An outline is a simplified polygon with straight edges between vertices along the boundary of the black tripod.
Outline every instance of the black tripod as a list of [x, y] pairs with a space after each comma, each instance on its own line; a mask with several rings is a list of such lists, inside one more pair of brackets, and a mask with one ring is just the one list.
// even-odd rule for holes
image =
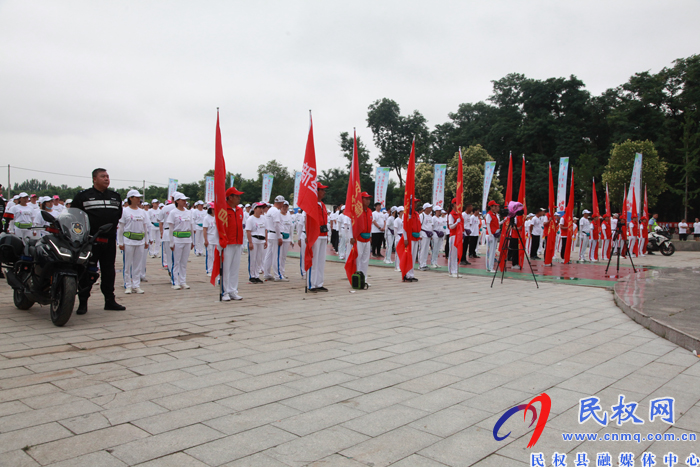
[[[628, 256], [632, 265], [634, 273], [637, 272], [632, 260], [632, 253], [628, 247], [628, 241], [625, 237], [624, 242], [624, 248], [628, 251]], [[623, 245], [621, 245], [616, 249], [617, 259], [617, 274], [619, 277], [620, 259], [621, 253]], [[616, 229], [612, 240], [613, 246], [619, 238], [620, 234], [620, 230]], [[607, 266], [605, 272], [607, 275], [610, 264], [613, 255], [610, 255]]]
[[[505, 234], [506, 236], [500, 252], [498, 267], [500, 267], [501, 260], [504, 261], [504, 266], [501, 278], [501, 283], [503, 282], [505, 271], [505, 263], [507, 260], [507, 252], [512, 251], [517, 255], [521, 249], [525, 252], [524, 256], [527, 261], [537, 288], [540, 288], [531, 265], [524, 241], [519, 229], [513, 229], [513, 224], [516, 218], [512, 218], [513, 222], [509, 222], [507, 230]], [[520, 247], [513, 249], [510, 248], [510, 235], [512, 230], [515, 230]], [[499, 271], [497, 267], [492, 280], [491, 288]], [[505, 260], [504, 258], [503, 254], [506, 254]], [[524, 265], [520, 265], [521, 269]]]

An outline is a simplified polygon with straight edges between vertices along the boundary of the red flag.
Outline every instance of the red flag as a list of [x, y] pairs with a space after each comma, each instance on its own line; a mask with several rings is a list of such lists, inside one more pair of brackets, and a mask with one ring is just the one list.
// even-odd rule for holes
[[649, 218], [648, 207], [647, 188], [645, 184], [644, 202], [643, 207], [643, 217], [640, 235], [642, 239], [642, 253], [645, 254], [647, 253], [648, 233], [648, 228]]
[[[595, 184], [595, 180], [593, 178], [592, 187], [592, 217], [597, 218], [593, 220], [593, 240], [598, 240], [600, 235], [600, 214]], [[597, 260], [598, 258], [598, 244], [596, 243], [594, 254], [594, 259]]]
[[[215, 163], [214, 186], [214, 211], [217, 229], [219, 236], [219, 243], [222, 249], [227, 246], [227, 228], [228, 220], [227, 207], [228, 207], [225, 196], [226, 188], [226, 170], [222, 147], [221, 134], [219, 120], [219, 113], [217, 108], [216, 134], [215, 137]], [[212, 271], [211, 284], [215, 286], [220, 270], [220, 252], [215, 248], [214, 260]]]
[[463, 201], [463, 160], [460, 146], [459, 151], [459, 155], [457, 177], [456, 192], [455, 197], [457, 202], [455, 209], [457, 213], [457, 217], [454, 219], [460, 219], [455, 234], [455, 239], [454, 244], [457, 251], [457, 257], [461, 259], [463, 248], [463, 238], [464, 222], [462, 221]]
[[[523, 206], [523, 212], [527, 214], [526, 199], [526, 164], [524, 154], [522, 160], [522, 164], [521, 179], [518, 200]], [[518, 216], [517, 223], [518, 226], [521, 231], [521, 236], [524, 243], [525, 240], [524, 223], [524, 219], [526, 214], [522, 216]], [[521, 248], [518, 253], [519, 259], [519, 264], [522, 268], [524, 264], [524, 257], [525, 253], [524, 245], [520, 245]]]
[[312, 248], [318, 237], [320, 232], [320, 225], [321, 221], [318, 201], [317, 182], [317, 172], [314, 143], [313, 138], [313, 124], [310, 114], [310, 125], [305, 154], [299, 190], [299, 200], [298, 205], [306, 214], [306, 234], [305, 269], [307, 272], [312, 265], [313, 252]]
[[[639, 220], [638, 219], [636, 195], [635, 190], [632, 190], [633, 197], [632, 199], [631, 214], [631, 218], [632, 228], [630, 234], [634, 237], [638, 236], [638, 225]], [[633, 252], [635, 256], [638, 256], [639, 251], [638, 246], [639, 248], [639, 242], [635, 240]]]
[[606, 193], [605, 204], [606, 214], [611, 217], [612, 217], [610, 205], [609, 194], [608, 185], [606, 182]]
[[[352, 223], [353, 238], [358, 238], [360, 223], [357, 221], [362, 214], [364, 209], [361, 194], [362, 193], [360, 180], [358, 155], [356, 138], [356, 134], [354, 133], [353, 159], [351, 165], [348, 187], [346, 198], [344, 214], [349, 217]], [[351, 276], [356, 272], [356, 262], [358, 255], [356, 242], [346, 260], [345, 268], [348, 279], [352, 284]], [[388, 246], [389, 251], [392, 246]]]
[[[504, 250], [503, 248], [506, 241], [506, 235], [510, 221], [510, 217], [507, 217], [503, 223], [499, 243], [499, 251], [501, 255], [499, 259], [499, 270], [504, 270], [507, 258], [507, 254], [503, 254]], [[509, 163], [507, 183], [504, 206], [507, 210], [508, 202], [512, 201], [513, 168], [512, 163], [512, 152], [509, 156]]]
[[413, 140], [406, 177], [406, 183], [404, 199], [404, 204], [403, 227], [405, 234], [399, 241], [397, 245], [397, 253], [399, 256], [401, 273], [403, 278], [413, 268], [412, 245], [414, 228], [413, 224], [418, 215], [415, 212], [415, 139]]
[[554, 214], [556, 208], [555, 201], [551, 163], [549, 165], [549, 193], [548, 216], [547, 239], [545, 253], [545, 258], [544, 265], [552, 265], [552, 263], [556, 246], [556, 235], [558, 226], [555, 219]]
[[605, 204], [606, 214], [609, 218], [606, 222], [609, 238], [608, 247], [606, 257], [609, 258], [611, 257], [612, 249], [612, 238], [613, 236], [611, 226], [611, 222], [612, 216], [611, 212], [608, 185], [606, 182], [606, 193]]
[[574, 200], [574, 172], [572, 167], [570, 194], [564, 217], [564, 224], [567, 228], [567, 236], [569, 244], [568, 244], [565, 252], [565, 256], [563, 259], [565, 264], [570, 262], [572, 247], [575, 243], [573, 218]]

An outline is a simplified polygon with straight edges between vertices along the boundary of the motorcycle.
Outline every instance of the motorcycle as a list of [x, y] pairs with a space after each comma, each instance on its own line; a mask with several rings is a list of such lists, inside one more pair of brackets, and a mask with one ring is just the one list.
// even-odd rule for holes
[[675, 247], [671, 241], [671, 235], [668, 229], [661, 228], [660, 226], [656, 226], [653, 232], [649, 232], [648, 237], [647, 250], [652, 252], [655, 251], [660, 251], [662, 255], [667, 256], [673, 255], [675, 251]]
[[14, 304], [18, 309], [28, 310], [36, 303], [43, 305], [50, 305], [50, 314], [53, 325], [64, 326], [71, 317], [81, 281], [86, 275], [89, 279], [89, 286], [95, 283], [99, 277], [97, 269], [88, 265], [94, 243], [99, 235], [111, 229], [111, 224], [102, 226], [93, 237], [89, 235], [90, 229], [88, 217], [84, 211], [74, 208], [67, 208], [56, 218], [46, 211], [41, 211], [42, 218], [50, 224], [45, 230], [49, 233], [40, 238], [29, 238], [23, 239], [15, 235], [4, 233], [0, 236], [0, 264], [6, 269], [5, 273], [8, 284], [12, 287]]

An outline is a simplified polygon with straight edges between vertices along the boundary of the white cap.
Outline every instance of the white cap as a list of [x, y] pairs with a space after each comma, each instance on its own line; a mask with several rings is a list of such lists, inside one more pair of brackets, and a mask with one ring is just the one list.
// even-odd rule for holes
[[29, 195], [25, 192], [21, 192], [18, 196], [18, 198], [25, 197], [29, 197]]
[[154, 199], [150, 202], [152, 203], [156, 203], [159, 202], [158, 199]]
[[251, 205], [247, 203], [247, 205], [246, 203], [244, 207], [250, 207]]
[[275, 198], [275, 202], [284, 202], [285, 200], [284, 196], [280, 195], [279, 195]]
[[289, 202], [285, 200], [283, 203], [285, 205], [289, 206]]
[[15, 195], [12, 199], [15, 200], [19, 199], [19, 195]]
[[67, 199], [66, 201], [65, 199], [65, 204], [69, 204], [72, 203], [73, 200], [71, 199]]
[[238, 204], [237, 207], [242, 208], [244, 207], [243, 204]]
[[404, 211], [404, 206], [398, 206], [397, 208], [397, 212], [401, 212]]
[[40, 204], [41, 204], [47, 201], [52, 201], [52, 198], [47, 196], [41, 196], [43, 197], [38, 197], [40, 198], [36, 201]]
[[204, 202], [201, 200], [199, 200], [194, 204], [195, 206], [200, 205], [204, 205]]
[[175, 192], [173, 195], [173, 201], [175, 202], [179, 200], [186, 200], [190, 199], [190, 198], [179, 192]]
[[396, 206], [392, 206], [390, 209], [390, 212], [396, 212], [397, 209]]
[[432, 208], [432, 204], [427, 202], [423, 204], [423, 209]]
[[589, 214], [592, 212], [588, 210], [584, 210], [582, 214]]
[[442, 206], [440, 204], [436, 204], [434, 208], [435, 211], [442, 210]]
[[142, 198], [141, 194], [136, 190], [132, 189], [127, 194], [127, 198], [133, 197], [137, 197]]

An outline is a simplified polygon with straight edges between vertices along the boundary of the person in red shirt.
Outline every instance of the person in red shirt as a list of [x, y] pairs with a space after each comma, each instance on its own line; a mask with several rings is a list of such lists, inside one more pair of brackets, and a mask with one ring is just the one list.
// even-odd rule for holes
[[222, 267], [223, 271], [222, 280], [222, 301], [239, 300], [243, 299], [238, 293], [238, 289], [240, 262], [243, 242], [244, 238], [243, 223], [243, 217], [244, 209], [239, 207], [240, 199], [243, 192], [236, 190], [234, 186], [226, 190], [227, 214], [226, 232], [227, 238], [227, 246], [223, 249], [222, 256]]
[[371, 242], [372, 212], [369, 207], [371, 199], [371, 195], [366, 192], [361, 193], [363, 208], [362, 214], [357, 218], [357, 228], [353, 230], [353, 237], [350, 241], [351, 245], [357, 244], [357, 248], [356, 271], [362, 271], [366, 278], [367, 277], [371, 248]]

